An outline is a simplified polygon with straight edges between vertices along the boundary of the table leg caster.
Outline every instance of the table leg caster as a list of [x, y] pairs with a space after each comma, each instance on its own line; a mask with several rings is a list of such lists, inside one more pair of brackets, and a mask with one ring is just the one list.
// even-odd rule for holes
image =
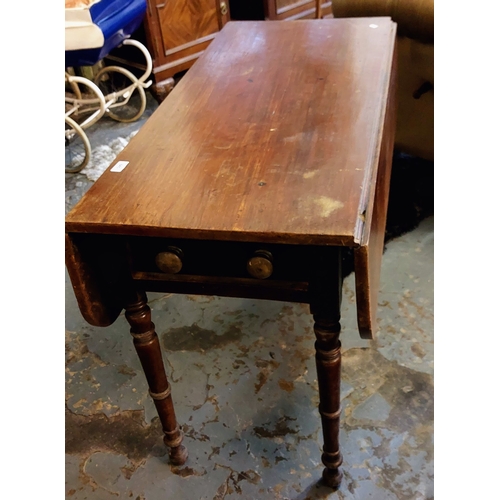
[[169, 460], [172, 465], [179, 466], [183, 465], [187, 460], [188, 456], [188, 452], [185, 446], [181, 445], [170, 449], [169, 456]]
[[325, 468], [323, 471], [322, 478], [323, 482], [326, 486], [330, 487], [335, 490], [339, 489], [343, 476], [343, 472], [339, 469], [331, 469]]

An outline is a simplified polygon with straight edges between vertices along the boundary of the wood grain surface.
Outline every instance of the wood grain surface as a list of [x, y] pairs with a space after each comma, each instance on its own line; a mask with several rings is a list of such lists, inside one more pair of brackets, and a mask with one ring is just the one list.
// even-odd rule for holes
[[275, 22], [253, 21], [228, 23], [201, 57], [115, 160], [130, 162], [122, 172], [112, 172], [108, 169], [67, 216], [66, 232], [84, 232], [302, 244], [359, 245], [365, 227], [371, 224], [366, 219], [367, 204], [372, 200], [383, 126], [395, 34], [395, 24], [388, 18], [356, 18]]

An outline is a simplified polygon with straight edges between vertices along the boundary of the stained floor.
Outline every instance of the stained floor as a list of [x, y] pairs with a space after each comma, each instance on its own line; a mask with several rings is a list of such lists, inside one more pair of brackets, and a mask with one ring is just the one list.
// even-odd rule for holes
[[[148, 294], [170, 381], [178, 419], [184, 431], [189, 457], [184, 467], [169, 466], [158, 419], [123, 315], [109, 328], [95, 328], [81, 318], [68, 277], [66, 283], [66, 497], [73, 500], [130, 498], [134, 500], [181, 499], [229, 500], [234, 499], [361, 499], [380, 500], [433, 498], [433, 217], [427, 217], [414, 230], [390, 241], [384, 253], [378, 311], [380, 330], [375, 341], [360, 340], [356, 326], [353, 274], [345, 280], [342, 313], [342, 395], [341, 440], [344, 478], [339, 491], [333, 492], [319, 482], [323, 467], [320, 460], [322, 442], [315, 368], [312, 318], [306, 305], [258, 300], [165, 294]], [[157, 105], [150, 97], [146, 113], [139, 122], [125, 125], [103, 118], [88, 133], [93, 149], [139, 129]], [[71, 208], [91, 184], [85, 174], [66, 174], [66, 211]]]

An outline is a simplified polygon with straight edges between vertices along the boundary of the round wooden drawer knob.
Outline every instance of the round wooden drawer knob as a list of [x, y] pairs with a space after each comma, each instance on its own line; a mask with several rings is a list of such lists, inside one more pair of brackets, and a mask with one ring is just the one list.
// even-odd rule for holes
[[260, 279], [265, 279], [269, 277], [273, 271], [272, 256], [269, 252], [260, 250], [255, 252], [254, 256], [249, 259], [247, 263], [247, 270], [250, 275], [255, 278]]
[[179, 248], [173, 247], [168, 247], [167, 251], [158, 253], [155, 259], [155, 262], [157, 266], [162, 272], [170, 274], [175, 274], [180, 272], [182, 268], [182, 252]]

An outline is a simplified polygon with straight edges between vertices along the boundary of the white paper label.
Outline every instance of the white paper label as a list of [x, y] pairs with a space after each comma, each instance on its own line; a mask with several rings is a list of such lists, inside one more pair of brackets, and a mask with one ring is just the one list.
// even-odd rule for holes
[[110, 171], [113, 172], [120, 172], [124, 170], [124, 168], [130, 163], [127, 161], [118, 161], [111, 169]]

